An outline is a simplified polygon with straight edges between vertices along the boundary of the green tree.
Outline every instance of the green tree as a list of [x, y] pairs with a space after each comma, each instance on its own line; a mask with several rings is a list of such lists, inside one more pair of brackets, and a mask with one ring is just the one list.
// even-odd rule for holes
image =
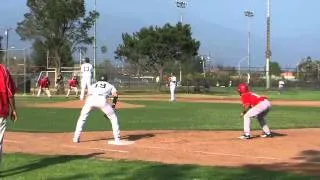
[[[131, 35], [127, 33], [123, 34], [122, 37], [123, 43], [119, 45], [115, 53], [119, 57], [126, 57], [127, 61], [134, 64], [139, 64], [141, 68], [145, 68], [152, 72], [156, 72], [160, 74], [161, 80], [163, 76], [164, 70], [165, 67], [172, 64], [177, 64], [186, 62], [186, 60], [195, 56], [198, 54], [198, 50], [200, 46], [200, 42], [192, 38], [192, 33], [190, 25], [178, 23], [174, 26], [166, 24], [162, 27], [155, 27], [151, 26], [142, 28], [139, 32], [134, 33]], [[173, 63], [177, 61], [180, 63]]]
[[305, 58], [299, 63], [298, 68], [299, 75], [298, 73], [297, 75], [299, 79], [303, 79], [305, 81], [311, 81], [320, 80], [320, 61], [314, 60], [309, 56]]
[[278, 62], [273, 61], [271, 62], [270, 60], [270, 74], [273, 75], [280, 76], [281, 72], [281, 68]]
[[93, 25], [95, 20], [100, 14], [92, 10], [86, 17], [85, 0], [28, 0], [27, 5], [30, 11], [24, 15], [24, 20], [18, 23], [16, 31], [20, 36], [22, 40], [29, 40], [38, 41], [42, 43], [54, 58], [53, 59], [58, 72], [63, 64], [68, 64], [71, 59], [71, 52], [75, 51], [78, 44], [91, 44], [93, 41], [93, 37], [90, 37], [88, 33]]
[[34, 64], [39, 67], [39, 70], [45, 70], [47, 65], [46, 63], [47, 55], [47, 49], [45, 45], [42, 41], [36, 40], [33, 43], [32, 48], [31, 59], [32, 59]]

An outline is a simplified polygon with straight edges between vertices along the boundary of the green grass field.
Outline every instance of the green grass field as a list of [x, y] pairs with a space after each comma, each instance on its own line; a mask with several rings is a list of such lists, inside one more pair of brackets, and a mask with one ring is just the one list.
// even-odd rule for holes
[[189, 165], [175, 165], [155, 163], [150, 163], [137, 161], [101, 160], [90, 158], [93, 155], [83, 156], [41, 156], [18, 154], [6, 154], [4, 162], [2, 164], [1, 180], [10, 180], [8, 179], [19, 180], [29, 179], [32, 180], [37, 179], [60, 180], [96, 180], [100, 179], [107, 180], [231, 180], [235, 179], [240, 180], [293, 180], [316, 180], [316, 177], [306, 176], [300, 176], [288, 173], [274, 172], [248, 168], [231, 168], [213, 167]]
[[[189, 165], [170, 165], [155, 163], [138, 162], [111, 160], [110, 161], [100, 160], [83, 156], [43, 156], [19, 154], [5, 154], [4, 158], [1, 165], [1, 179], [93, 179], [154, 180], [173, 180], [177, 179], [186, 180], [233, 179], [316, 179], [320, 177], [301, 176], [295, 174], [266, 171], [257, 169], [237, 168], [208, 167]], [[239, 130], [239, 134], [242, 129], [242, 120], [239, 116], [241, 109], [241, 104], [222, 104], [178, 102], [174, 103], [149, 101], [127, 101], [125, 102], [136, 104], [142, 104], [147, 107], [134, 109], [121, 109], [118, 113], [121, 130], [160, 130], [165, 129], [170, 130], [174, 129], [179, 130], [185, 129], [190, 130]], [[13, 124], [9, 123], [8, 131], [47, 132], [73, 132], [80, 110], [76, 109], [28, 108], [22, 105], [28, 102], [39, 103], [65, 101], [68, 99], [62, 98], [56, 98], [50, 99], [44, 98], [18, 97], [17, 99], [19, 110], [19, 121]], [[274, 106], [268, 117], [269, 123], [272, 129], [320, 127], [320, 113], [319, 108]], [[101, 112], [95, 110], [89, 117], [85, 131], [95, 131], [112, 130], [109, 121], [105, 120]], [[253, 129], [259, 129], [258, 124], [254, 120]]]

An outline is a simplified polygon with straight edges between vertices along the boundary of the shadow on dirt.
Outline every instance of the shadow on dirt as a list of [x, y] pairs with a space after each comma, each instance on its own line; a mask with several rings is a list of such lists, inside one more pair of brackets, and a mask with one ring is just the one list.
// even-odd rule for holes
[[125, 139], [130, 141], [134, 141], [142, 139], [151, 138], [155, 136], [155, 135], [151, 133], [147, 133], [145, 134], [141, 134], [127, 135], [122, 137], [122, 139]]
[[[259, 165], [253, 165], [249, 164], [244, 166], [244, 167], [249, 168], [255, 168], [271, 170], [280, 171], [297, 172], [295, 173], [304, 174], [318, 176], [320, 176], [320, 151], [316, 150], [306, 150], [301, 152], [299, 156], [292, 158], [292, 159], [296, 160], [296, 162], [288, 162], [278, 163]], [[298, 159], [301, 162], [297, 162]]]

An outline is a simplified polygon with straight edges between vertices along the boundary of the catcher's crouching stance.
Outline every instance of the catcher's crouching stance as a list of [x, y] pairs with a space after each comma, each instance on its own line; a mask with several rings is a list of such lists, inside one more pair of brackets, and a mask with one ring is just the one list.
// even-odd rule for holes
[[250, 139], [251, 137], [250, 130], [251, 122], [251, 118], [255, 118], [256, 117], [264, 133], [261, 137], [273, 137], [271, 132], [266, 122], [265, 117], [269, 111], [271, 106], [271, 104], [268, 99], [264, 96], [260, 96], [254, 93], [249, 91], [247, 84], [243, 83], [239, 85], [238, 84], [237, 91], [239, 92], [244, 109], [242, 113], [241, 114], [241, 118], [243, 115], [244, 125], [244, 134], [238, 138], [243, 139]]
[[[88, 96], [84, 105], [81, 111], [80, 117], [79, 118], [77, 122], [76, 129], [74, 133], [73, 142], [75, 143], [79, 143], [80, 137], [80, 135], [82, 131], [89, 113], [92, 109], [97, 108], [101, 110], [110, 121], [111, 122], [114, 140], [114, 144], [123, 145], [121, 140], [120, 142], [120, 132], [119, 128], [118, 119], [114, 109], [118, 99], [118, 96], [116, 88], [114, 86], [107, 82], [107, 76], [101, 76], [98, 82], [97, 82], [89, 87], [88, 92]], [[109, 104], [107, 100], [108, 97], [112, 97], [113, 101], [112, 105]]]

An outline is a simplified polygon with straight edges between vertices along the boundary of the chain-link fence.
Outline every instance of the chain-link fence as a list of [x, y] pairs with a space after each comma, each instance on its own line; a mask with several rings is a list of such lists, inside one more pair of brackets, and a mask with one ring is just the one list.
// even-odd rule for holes
[[[265, 71], [258, 69], [253, 69], [249, 72], [245, 70], [241, 71], [235, 70], [234, 69], [228, 70], [215, 69], [215, 71], [207, 72], [206, 75], [199, 73], [185, 74], [182, 77], [182, 81], [178, 83], [177, 91], [193, 93], [213, 91], [211, 90], [215, 88], [228, 88], [226, 87], [234, 88], [240, 83], [248, 81], [248, 74], [250, 74], [250, 86], [265, 88], [266, 84]], [[168, 77], [166, 73], [163, 78], [163, 79], [158, 82], [156, 80], [158, 76], [147, 73], [145, 75], [135, 76], [126, 74], [120, 69], [97, 69], [97, 79], [100, 74], [106, 73], [110, 83], [116, 86], [118, 90], [123, 91], [168, 91], [167, 83]], [[292, 89], [299, 89], [320, 90], [320, 76], [316, 72], [316, 74], [308, 72], [297, 72], [296, 69], [283, 69], [281, 74], [276, 75], [271, 75], [270, 80], [270, 89], [277, 89], [279, 84], [279, 80], [283, 79], [285, 82], [285, 88], [289, 90]], [[33, 93], [37, 87], [37, 83], [41, 75], [48, 75], [51, 82], [50, 90], [55, 91], [55, 83], [57, 75], [54, 70], [47, 71], [33, 70], [30, 67], [24, 75], [22, 67], [16, 69], [12, 68], [10, 70], [20, 93]], [[67, 84], [67, 80], [71, 78], [73, 74], [79, 75], [80, 77], [79, 67], [75, 68], [62, 69], [63, 83]], [[15, 69], [15, 73], [11, 71]]]

